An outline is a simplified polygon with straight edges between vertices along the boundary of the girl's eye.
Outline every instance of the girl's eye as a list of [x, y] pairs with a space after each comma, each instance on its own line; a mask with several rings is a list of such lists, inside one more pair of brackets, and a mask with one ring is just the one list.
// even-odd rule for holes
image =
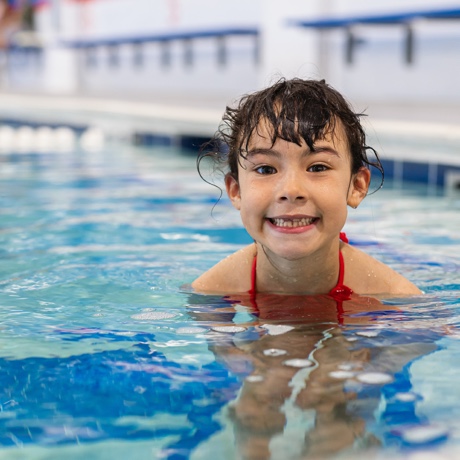
[[329, 167], [323, 164], [316, 164], [311, 166], [310, 166], [307, 171], [310, 172], [315, 172], [313, 173], [328, 171], [326, 170], [330, 169]]
[[266, 165], [262, 165], [264, 166], [260, 166], [255, 169], [256, 172], [263, 175], [268, 175], [276, 173], [276, 169], [274, 167]]

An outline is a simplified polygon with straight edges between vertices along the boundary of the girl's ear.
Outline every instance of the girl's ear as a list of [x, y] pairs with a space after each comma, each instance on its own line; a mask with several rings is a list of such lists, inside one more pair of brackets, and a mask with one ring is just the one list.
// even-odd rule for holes
[[358, 172], [353, 175], [348, 195], [347, 204], [353, 208], [357, 208], [358, 206], [367, 194], [370, 182], [371, 176], [369, 169], [365, 167], [361, 167]]
[[228, 173], [225, 177], [225, 184], [227, 193], [234, 207], [238, 210], [240, 210], [240, 190], [238, 182], [236, 178], [232, 174]]

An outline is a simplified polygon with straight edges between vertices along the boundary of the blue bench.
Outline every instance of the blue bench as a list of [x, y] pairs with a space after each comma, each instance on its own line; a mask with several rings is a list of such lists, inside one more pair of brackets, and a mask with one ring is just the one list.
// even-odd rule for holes
[[129, 44], [137, 44], [157, 42], [166, 42], [178, 40], [188, 40], [208, 38], [215, 38], [231, 36], [257, 36], [259, 32], [257, 28], [236, 28], [190, 31], [184, 31], [165, 33], [138, 36], [126, 37], [117, 37], [88, 40], [87, 39], [66, 41], [62, 42], [66, 46], [76, 48], [82, 48], [98, 46], [113, 46]]
[[171, 32], [139, 36], [113, 37], [94, 39], [68, 40], [61, 42], [64, 46], [77, 49], [82, 49], [88, 52], [88, 64], [94, 63], [95, 59], [92, 55], [92, 51], [99, 47], [107, 47], [110, 51], [110, 63], [115, 66], [118, 62], [117, 53], [118, 47], [122, 45], [131, 45], [135, 48], [134, 61], [137, 65], [141, 65], [143, 61], [142, 45], [149, 43], [159, 43], [162, 47], [162, 54], [161, 61], [164, 66], [169, 66], [171, 58], [170, 44], [174, 41], [181, 41], [184, 45], [184, 61], [186, 65], [192, 65], [193, 61], [193, 53], [192, 44], [195, 39], [215, 39], [217, 42], [217, 57], [219, 65], [225, 65], [227, 58], [226, 44], [225, 41], [227, 37], [236, 36], [252, 36], [256, 40], [255, 53], [254, 59], [257, 63], [259, 50], [258, 41], [259, 29], [251, 27], [234, 27], [232, 28], [227, 28], [204, 30]]
[[358, 41], [352, 31], [353, 26], [360, 25], [401, 25], [406, 28], [405, 47], [405, 61], [410, 65], [413, 61], [413, 50], [414, 36], [412, 24], [416, 19], [437, 20], [460, 20], [460, 8], [451, 8], [449, 9], [435, 9], [386, 14], [343, 17], [337, 17], [321, 18], [313, 20], [301, 20], [295, 19], [287, 21], [289, 25], [293, 26], [320, 30], [345, 29], [347, 33], [346, 60], [350, 65], [353, 62], [354, 50]]

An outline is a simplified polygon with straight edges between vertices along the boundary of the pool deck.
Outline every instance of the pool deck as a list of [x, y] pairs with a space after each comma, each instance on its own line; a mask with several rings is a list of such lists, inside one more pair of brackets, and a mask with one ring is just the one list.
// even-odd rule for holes
[[[119, 136], [135, 136], [139, 143], [150, 145], [188, 145], [181, 140], [192, 140], [196, 146], [200, 138], [205, 139], [212, 136], [218, 125], [225, 106], [235, 102], [221, 97], [199, 99], [190, 95], [178, 95], [174, 97], [164, 95], [137, 97], [81, 95], [65, 96], [31, 93], [16, 93], [0, 92], [0, 119], [7, 123], [19, 121], [36, 125], [65, 125], [84, 128], [96, 125], [110, 135]], [[453, 180], [460, 189], [460, 146], [460, 106], [391, 104], [369, 104], [353, 102], [355, 109], [368, 115], [364, 120], [364, 125], [372, 140], [378, 142], [377, 149], [383, 153], [382, 159], [386, 161], [386, 170], [389, 176], [402, 180], [411, 179], [409, 173], [417, 168], [416, 179], [436, 185], [443, 185]], [[442, 143], [449, 148], [432, 150]], [[417, 143], [414, 149], [413, 140]]]
[[[161, 121], [178, 126], [191, 125], [194, 129], [191, 133], [210, 135], [214, 132], [226, 105], [235, 102], [222, 96], [204, 99], [182, 94], [175, 97], [158, 94], [144, 97], [131, 95], [127, 96], [118, 95], [61, 95], [26, 92], [6, 92], [0, 90], [0, 116], [25, 115], [31, 119], [53, 122], [62, 120], [61, 115], [78, 120], [93, 120], [102, 117], [115, 120], [120, 117], [138, 121], [147, 120], [153, 123], [152, 130]], [[377, 103], [353, 102], [356, 111], [364, 111], [372, 124], [385, 126], [390, 123], [404, 127], [411, 131], [417, 131], [417, 124], [423, 132], [428, 126], [440, 131], [441, 127], [445, 130], [451, 129], [460, 136], [460, 106], [456, 105], [447, 106], [445, 105]], [[402, 131], [401, 127], [397, 129], [398, 133]]]

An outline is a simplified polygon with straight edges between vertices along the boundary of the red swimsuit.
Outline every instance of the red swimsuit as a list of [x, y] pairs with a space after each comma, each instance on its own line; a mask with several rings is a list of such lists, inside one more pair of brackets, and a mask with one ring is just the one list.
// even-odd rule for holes
[[[339, 271], [338, 280], [336, 286], [327, 294], [339, 303], [346, 300], [350, 300], [351, 296], [353, 292], [351, 288], [343, 284], [345, 269], [344, 260], [341, 251], [339, 251]], [[253, 262], [251, 276], [251, 288], [249, 292], [254, 305], [255, 304], [257, 291], [256, 290], [256, 274], [257, 256], [255, 256]], [[340, 238], [343, 242], [348, 243], [348, 240], [345, 233], [340, 233]]]

